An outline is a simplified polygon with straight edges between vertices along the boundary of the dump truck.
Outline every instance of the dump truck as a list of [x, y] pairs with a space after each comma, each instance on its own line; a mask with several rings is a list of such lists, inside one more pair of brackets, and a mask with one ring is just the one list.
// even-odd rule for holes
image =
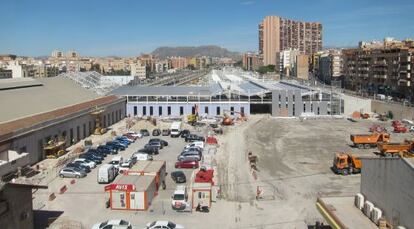
[[405, 140], [404, 142], [400, 143], [379, 143], [378, 146], [378, 151], [379, 149], [381, 155], [385, 157], [414, 157], [414, 152], [413, 154], [414, 147], [414, 143], [413, 141]]
[[333, 171], [337, 174], [345, 175], [352, 174], [360, 173], [361, 172], [362, 164], [361, 159], [356, 156], [348, 153], [344, 153], [343, 152], [339, 153], [336, 153], [333, 160], [333, 168], [332, 166]]
[[372, 134], [351, 134], [349, 139], [353, 142], [354, 146], [361, 149], [364, 148], [368, 149], [369, 148], [376, 147], [377, 143], [381, 143], [383, 142], [388, 143], [390, 140], [390, 134], [386, 133], [378, 133], [376, 132]]

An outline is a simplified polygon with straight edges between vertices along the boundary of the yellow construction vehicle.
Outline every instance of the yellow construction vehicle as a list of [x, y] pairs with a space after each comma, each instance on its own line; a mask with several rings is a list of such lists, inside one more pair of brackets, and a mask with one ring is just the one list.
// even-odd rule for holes
[[44, 148], [43, 147], [45, 157], [49, 159], [54, 159], [59, 157], [65, 154], [66, 152], [64, 148], [65, 146], [65, 141], [58, 141], [50, 140]]
[[187, 122], [191, 125], [195, 125], [195, 124], [197, 121], [197, 115], [193, 114], [191, 114], [187, 116]]

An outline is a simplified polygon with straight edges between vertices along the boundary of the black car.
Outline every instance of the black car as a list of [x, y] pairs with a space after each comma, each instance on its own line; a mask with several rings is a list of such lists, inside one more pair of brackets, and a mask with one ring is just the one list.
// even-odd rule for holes
[[201, 141], [203, 141], [204, 143], [205, 139], [204, 137], [193, 134], [189, 134], [185, 139], [185, 142]]
[[153, 147], [149, 146], [149, 147], [144, 148], [137, 151], [139, 153], [145, 153], [151, 155], [159, 154], [159, 151], [157, 147]]
[[82, 170], [87, 173], [91, 172], [91, 169], [87, 166], [80, 164], [79, 160], [78, 162], [75, 162], [69, 163], [65, 166], [67, 167], [74, 168], [78, 168], [78, 169]]
[[89, 154], [101, 160], [104, 160], [105, 157], [96, 151], [93, 151], [90, 150], [84, 154]]
[[168, 146], [168, 142], [164, 140], [157, 138], [153, 138], [151, 139], [150, 139], [148, 143], [155, 142], [159, 142], [163, 145], [161, 146]]
[[153, 141], [148, 143], [143, 147], [146, 148], [151, 147], [155, 147], [159, 150], [163, 148], [163, 144], [161, 142], [157, 141]]
[[159, 129], [155, 129], [152, 131], [152, 135], [154, 136], [158, 136], [161, 135], [161, 130]]
[[124, 150], [126, 149], [125, 145], [123, 145], [116, 141], [111, 141], [113, 142], [107, 142], [106, 145], [112, 147], [116, 148], [118, 150]]
[[170, 130], [168, 129], [163, 129], [162, 132], [162, 136], [169, 136], [170, 134]]
[[174, 182], [177, 183], [185, 183], [186, 181], [186, 177], [184, 173], [185, 172], [179, 171], [175, 171], [171, 173], [171, 177]]
[[118, 152], [118, 150], [113, 147], [106, 145], [101, 145], [97, 147], [98, 150], [102, 150], [108, 152], [108, 154], [117, 154]]
[[186, 138], [189, 134], [190, 136], [190, 131], [186, 129], [185, 129], [181, 131], [181, 138]]
[[95, 157], [91, 154], [82, 154], [78, 156], [80, 157], [78, 158], [84, 158], [94, 162], [97, 164], [101, 164], [102, 162], [102, 160], [101, 160], [96, 157]]
[[148, 130], [146, 129], [141, 129], [140, 132], [144, 138], [144, 136], [150, 136], [150, 134]]
[[106, 157], [109, 153], [110, 152], [100, 149], [90, 149], [89, 148], [88, 153], [91, 152], [89, 153], [94, 153], [101, 156]]

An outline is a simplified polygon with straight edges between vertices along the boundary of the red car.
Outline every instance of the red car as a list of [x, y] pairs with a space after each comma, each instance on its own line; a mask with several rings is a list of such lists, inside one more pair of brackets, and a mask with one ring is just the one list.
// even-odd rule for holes
[[394, 132], [397, 133], [404, 133], [408, 132], [408, 129], [404, 126], [395, 126], [394, 128]]
[[199, 167], [199, 162], [195, 160], [190, 160], [188, 161], [177, 161], [175, 164], [175, 168], [192, 168], [194, 169]]
[[393, 122], [392, 120], [392, 125], [394, 128], [398, 126], [401, 126], [403, 124], [398, 120], [394, 120]]

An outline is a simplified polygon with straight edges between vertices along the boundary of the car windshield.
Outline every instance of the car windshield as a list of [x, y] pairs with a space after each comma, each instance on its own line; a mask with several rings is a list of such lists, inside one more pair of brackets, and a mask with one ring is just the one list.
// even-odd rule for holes
[[172, 229], [176, 227], [176, 224], [172, 223], [173, 222], [168, 222], [168, 227]]

